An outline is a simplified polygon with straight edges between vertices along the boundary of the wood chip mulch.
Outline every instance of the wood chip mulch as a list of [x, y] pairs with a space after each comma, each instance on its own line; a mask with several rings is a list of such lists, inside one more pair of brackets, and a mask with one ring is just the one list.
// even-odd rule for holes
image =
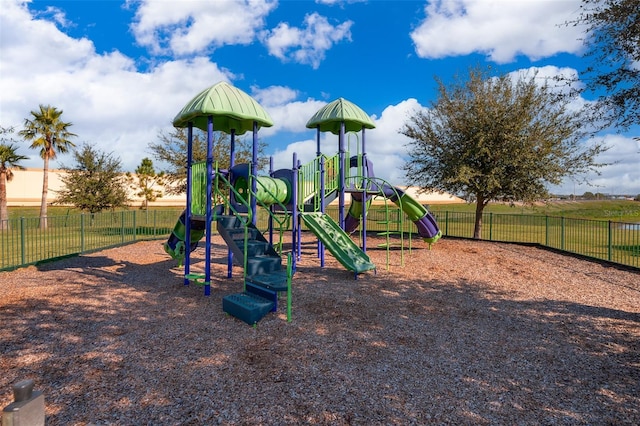
[[[183, 286], [182, 270], [162, 251], [162, 241], [144, 242], [0, 274], [0, 408], [12, 402], [12, 384], [24, 379], [34, 379], [37, 390], [44, 391], [47, 425], [272, 425], [295, 424], [340, 425], [390, 425], [455, 424], [640, 425], [640, 272], [531, 247], [444, 238], [429, 251], [423, 243], [414, 241], [411, 252], [391, 251], [387, 270], [387, 252], [376, 248], [368, 251], [379, 270], [361, 275], [357, 280], [327, 253], [326, 267], [320, 268], [313, 240], [308, 235], [293, 283], [293, 320], [288, 323], [283, 310], [268, 315], [254, 328], [222, 312], [222, 296], [241, 291], [241, 272], [236, 266], [233, 279], [226, 279], [226, 248], [218, 237], [214, 238], [212, 296], [204, 297], [202, 286]], [[204, 250], [194, 251], [194, 270], [202, 269]], [[369, 238], [370, 248], [380, 242]]]

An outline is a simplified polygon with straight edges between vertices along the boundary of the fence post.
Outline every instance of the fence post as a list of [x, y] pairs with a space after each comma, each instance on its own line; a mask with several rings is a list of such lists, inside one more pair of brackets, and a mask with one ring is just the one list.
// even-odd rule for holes
[[133, 213], [133, 241], [136, 241], [137, 239], [137, 231], [136, 210], [134, 210]]
[[152, 234], [155, 239], [157, 228], [157, 212], [155, 209], [153, 212], [153, 234]]
[[20, 220], [21, 236], [21, 265], [25, 265], [26, 263], [26, 252], [25, 248], [26, 244], [25, 227], [25, 218], [21, 216]]
[[34, 381], [29, 379], [18, 382], [13, 387], [14, 401], [3, 409], [2, 416], [2, 426], [45, 426], [45, 409], [44, 396], [41, 391], [33, 391]]
[[548, 215], [545, 215], [545, 246], [549, 247], [549, 219]]
[[80, 252], [84, 254], [86, 246], [85, 243], [85, 214], [81, 212], [81, 231], [80, 229], [81, 235], [81, 247]]
[[447, 235], [448, 237], [449, 232], [448, 234], [449, 217], [449, 210], [445, 211], [445, 235]]
[[561, 250], [564, 250], [565, 248], [565, 216], [561, 217]]
[[491, 211], [489, 214], [489, 241], [492, 241], [492, 224], [493, 214]]
[[611, 261], [612, 259], [612, 222], [610, 219], [608, 222], [608, 261]]

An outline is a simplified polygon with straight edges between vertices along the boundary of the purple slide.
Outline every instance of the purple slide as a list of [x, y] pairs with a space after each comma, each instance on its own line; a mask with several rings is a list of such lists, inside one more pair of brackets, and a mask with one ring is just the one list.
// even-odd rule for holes
[[[431, 244], [436, 242], [442, 235], [440, 230], [434, 217], [426, 208], [400, 188], [393, 187], [385, 183], [380, 185], [371, 180], [367, 188], [373, 191], [377, 191], [402, 209], [405, 214], [412, 220], [417, 227], [418, 233], [426, 242]], [[360, 219], [362, 215], [363, 202], [369, 202], [371, 195], [363, 194], [362, 191], [354, 190], [351, 191], [352, 201], [348, 213], [345, 218], [345, 232], [350, 233], [355, 231], [359, 225]], [[371, 161], [367, 159], [365, 166], [366, 177], [371, 178], [375, 177]], [[358, 162], [359, 156], [353, 156], [350, 160], [350, 167], [356, 167]]]

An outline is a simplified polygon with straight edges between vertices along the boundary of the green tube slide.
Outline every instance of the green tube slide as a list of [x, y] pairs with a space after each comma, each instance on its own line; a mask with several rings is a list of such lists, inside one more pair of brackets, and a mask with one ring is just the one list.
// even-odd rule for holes
[[[382, 194], [388, 199], [401, 208], [407, 216], [416, 226], [419, 234], [427, 243], [432, 244], [436, 242], [442, 235], [434, 218], [422, 204], [399, 188], [393, 188], [388, 185], [384, 185], [381, 189]], [[357, 192], [352, 195], [352, 202], [345, 220], [345, 231], [350, 233], [357, 229], [362, 213], [362, 198]]]
[[414, 198], [404, 193], [400, 197], [400, 202], [395, 202], [396, 205], [402, 206], [403, 212], [407, 215], [410, 220], [414, 222], [419, 220], [425, 217], [428, 212], [428, 210]]
[[[269, 205], [277, 203], [287, 204], [290, 200], [291, 196], [291, 189], [288, 182], [286, 180], [264, 176], [258, 176], [256, 184], [256, 197], [258, 201], [266, 205]], [[246, 178], [241, 176], [236, 179], [234, 183], [234, 187], [239, 194], [245, 198], [245, 194], [248, 194], [249, 190], [248, 186], [249, 182]]]

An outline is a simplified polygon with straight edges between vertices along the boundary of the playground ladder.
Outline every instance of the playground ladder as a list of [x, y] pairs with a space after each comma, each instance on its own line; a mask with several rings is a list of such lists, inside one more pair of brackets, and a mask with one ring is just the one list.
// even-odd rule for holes
[[[286, 291], [290, 301], [290, 283], [291, 275], [290, 268], [284, 269], [281, 257], [255, 226], [250, 223], [245, 223], [234, 215], [217, 215], [217, 230], [233, 253], [234, 260], [245, 267], [245, 279], [244, 292], [228, 295], [223, 298], [223, 311], [245, 322], [250, 325], [254, 325], [267, 314], [277, 310], [278, 293]], [[288, 303], [288, 316], [290, 316], [290, 304]]]

